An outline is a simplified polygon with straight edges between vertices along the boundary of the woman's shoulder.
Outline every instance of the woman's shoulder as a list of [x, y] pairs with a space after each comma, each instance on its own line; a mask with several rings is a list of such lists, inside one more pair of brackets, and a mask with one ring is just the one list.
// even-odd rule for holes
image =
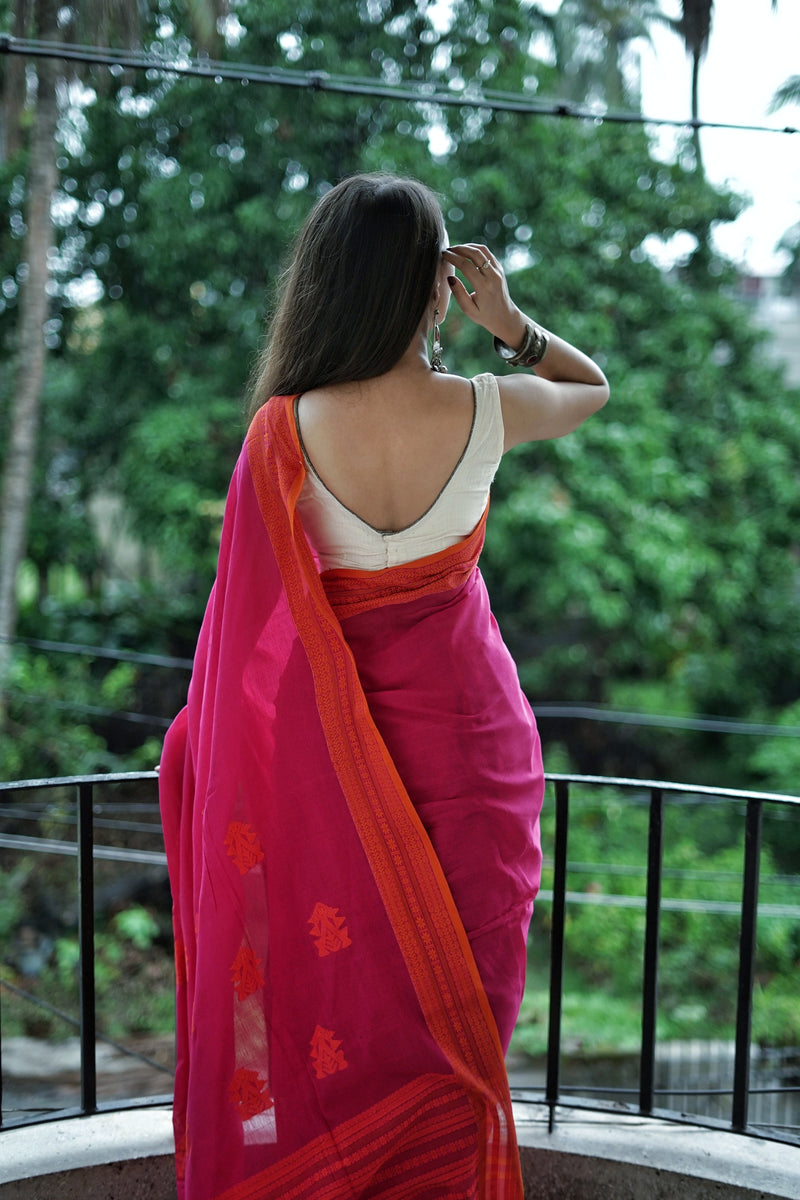
[[488, 372], [469, 377], [449, 372], [445, 374], [432, 375], [427, 391], [429, 395], [447, 399], [465, 400], [474, 396], [476, 403], [483, 405], [498, 405], [500, 398], [498, 377]]
[[472, 385], [477, 398], [484, 403], [489, 404], [495, 404], [499, 405], [500, 397], [499, 378], [492, 373], [484, 372], [472, 377], [470, 381]]
[[444, 418], [445, 428], [456, 412], [460, 412], [459, 421], [469, 420], [471, 430], [470, 441], [472, 449], [479, 445], [482, 453], [489, 447], [490, 457], [495, 454], [495, 443], [502, 448], [504, 433], [501, 400], [497, 377], [491, 373], [483, 373], [470, 377], [450, 373], [436, 375], [422, 393], [415, 396], [417, 419], [424, 423], [440, 424]]
[[474, 376], [471, 380], [475, 400], [476, 420], [488, 428], [503, 430], [503, 420], [501, 398], [498, 377], [488, 372]]

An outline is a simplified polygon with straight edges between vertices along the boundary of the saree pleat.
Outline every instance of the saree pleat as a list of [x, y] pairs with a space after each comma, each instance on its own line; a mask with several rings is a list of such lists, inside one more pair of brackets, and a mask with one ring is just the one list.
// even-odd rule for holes
[[[166, 738], [160, 776], [161, 802], [174, 905], [178, 1047], [174, 1116], [179, 1193], [183, 1200], [420, 1198], [475, 1197], [520, 1200], [522, 1189], [504, 1058], [509, 1013], [519, 1004], [519, 956], [539, 875], [538, 818], [542, 781], [535, 727], [490, 614], [476, 567], [486, 520], [460, 545], [412, 564], [377, 572], [319, 572], [295, 512], [304, 468], [289, 398], [275, 397], [256, 415], [231, 483], [224, 521], [218, 572], [200, 635], [188, 701]], [[498, 842], [497, 884], [482, 905], [455, 862], [480, 856], [486, 832], [450, 838], [446, 820], [423, 815], [446, 791], [442, 774], [466, 728], [475, 731], [476, 761], [514, 732], [516, 747], [497, 815], [512, 831]], [[404, 670], [418, 655], [458, 657], [460, 643], [485, 661], [472, 669], [488, 698], [444, 727], [402, 711], [386, 695], [403, 696]], [[401, 758], [437, 763], [413, 798], [389, 744]], [[505, 935], [517, 951], [507, 1005], [497, 949]], [[481, 801], [488, 784], [481, 777], [471, 785]], [[461, 783], [447, 802], [466, 803]], [[480, 957], [498, 931], [483, 971]], [[465, 925], [461, 908], [480, 914]]]

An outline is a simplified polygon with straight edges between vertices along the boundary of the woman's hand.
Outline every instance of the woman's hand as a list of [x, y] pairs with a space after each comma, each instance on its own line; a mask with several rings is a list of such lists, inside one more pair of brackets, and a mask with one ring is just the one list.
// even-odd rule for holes
[[459, 271], [469, 284], [471, 293], [455, 275], [447, 277], [454, 300], [467, 317], [513, 348], [521, 346], [525, 336], [527, 319], [511, 300], [502, 266], [486, 246], [478, 244], [454, 245], [443, 252], [444, 260]]
[[[559, 437], [571, 432], [606, 403], [609, 393], [608, 383], [601, 369], [579, 350], [546, 330], [548, 339], [545, 355], [532, 369], [534, 374], [522, 373], [499, 376], [498, 381], [504, 428], [504, 451], [522, 442]], [[471, 292], [454, 276], [447, 277], [455, 301], [468, 318], [514, 349], [520, 348], [525, 337], [526, 325], [534, 323], [511, 300], [502, 266], [484, 244], [465, 244], [451, 247], [443, 253], [444, 261], [456, 268], [468, 282]]]

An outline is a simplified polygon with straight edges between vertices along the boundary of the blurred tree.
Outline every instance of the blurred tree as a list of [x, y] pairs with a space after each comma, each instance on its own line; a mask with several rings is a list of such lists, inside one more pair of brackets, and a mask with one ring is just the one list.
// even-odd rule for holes
[[771, 114], [788, 104], [793, 104], [800, 103], [800, 75], [793, 75], [786, 79], [776, 91], [773, 97], [768, 110]]
[[[2, 696], [17, 616], [17, 576], [25, 551], [34, 474], [47, 341], [46, 323], [53, 284], [51, 277], [54, 237], [51, 209], [58, 177], [57, 136], [60, 109], [68, 104], [77, 73], [63, 60], [43, 56], [35, 60], [35, 90], [28, 97], [24, 75], [16, 61], [5, 68], [3, 107], [3, 146], [5, 155], [15, 159], [23, 153], [25, 123], [30, 129], [25, 184], [24, 244], [18, 274], [20, 281], [19, 319], [16, 334], [16, 380], [0, 494], [0, 722], [3, 716]], [[111, 37], [128, 46], [140, 33], [140, 9], [124, 0], [96, 0], [71, 7], [52, 0], [19, 0], [11, 14], [15, 37], [31, 36], [41, 42], [56, 42], [63, 38], [94, 37], [101, 45]], [[214, 16], [222, 9], [211, 0], [192, 0], [189, 6], [190, 20], [206, 46], [214, 33]]]
[[699, 77], [700, 67], [708, 49], [712, 22], [713, 0], [682, 0], [680, 17], [676, 19], [668, 19], [667, 23], [683, 40], [692, 62], [691, 91], [691, 116], [694, 123], [693, 140], [697, 170], [702, 174], [703, 168], [698, 122], [699, 122]]
[[658, 4], [647, 0], [631, 3], [627, 0], [563, 0], [554, 12], [535, 3], [523, 11], [530, 21], [532, 30], [544, 33], [549, 41], [555, 65], [555, 86], [562, 98], [585, 104], [595, 102], [610, 108], [640, 107], [640, 82], [631, 46], [639, 40], [650, 41], [650, 28], [656, 22], [664, 19]]
[[[49, 207], [56, 182], [55, 137], [58, 117], [57, 84], [60, 68], [54, 59], [42, 59], [38, 67], [34, 119], [31, 132], [28, 172], [28, 200], [25, 213], [24, 272], [21, 291], [17, 343], [17, 383], [0, 495], [0, 723], [3, 719], [3, 691], [16, 619], [16, 577], [24, 553], [35, 456], [45, 352], [43, 328], [48, 311], [48, 260], [53, 238]], [[59, 4], [54, 0], [35, 0], [30, 4], [20, 4], [16, 10], [15, 32], [28, 32], [31, 27], [42, 40], [57, 40]], [[5, 150], [19, 154], [23, 92], [17, 67], [6, 71], [4, 105]]]
[[[91, 105], [90, 120], [62, 181], [72, 214], [64, 233], [73, 251], [72, 272], [94, 282], [102, 297], [95, 306], [66, 315], [65, 344], [76, 373], [69, 419], [74, 453], [69, 470], [79, 487], [96, 488], [98, 479], [126, 497], [136, 535], [155, 545], [187, 588], [203, 590], [214, 567], [220, 500], [243, 430], [243, 391], [291, 231], [298, 226], [313, 199], [343, 175], [359, 169], [390, 165], [385, 143], [393, 139], [391, 160], [398, 169], [426, 173], [431, 112], [330, 94], [201, 80], [147, 79], [142, 74]], [[229, 28], [228, 57], [272, 67], [348, 70], [355, 77], [368, 70], [384, 81], [433, 76], [432, 57], [440, 40], [420, 8], [395, 3], [361, 13], [348, 4], [324, 14], [296, 10], [292, 4], [239, 5], [236, 25]], [[165, 30], [161, 39], [167, 51], [180, 51], [180, 34], [174, 25], [171, 46]]]
[[[790, 260], [784, 272], [784, 277], [788, 291], [796, 291], [800, 282], [800, 225], [796, 224], [786, 231], [779, 245], [779, 249], [785, 249], [790, 255]], [[787, 105], [800, 104], [800, 75], [792, 75], [785, 80], [775, 92], [768, 108], [768, 113], [774, 113]], [[773, 11], [777, 10], [777, 0], [772, 0]]]
[[[514, 452], [498, 475], [484, 564], [497, 611], [532, 699], [577, 700], [683, 714], [708, 711], [767, 719], [795, 701], [800, 618], [796, 601], [800, 443], [793, 398], [762, 358], [758, 335], [733, 297], [732, 270], [708, 249], [708, 229], [738, 212], [738, 200], [709, 186], [687, 160], [656, 162], [642, 128], [496, 113], [474, 97], [479, 87], [532, 96], [553, 81], [553, 65], [531, 54], [531, 24], [516, 2], [459, 0], [445, 25], [432, 8], [382, 0], [357, 8], [340, 1], [324, 10], [249, 0], [224, 24], [229, 59], [398, 84], [423, 81], [466, 101], [458, 107], [325, 92], [143, 74], [130, 78], [91, 75], [94, 97], [74, 118], [76, 136], [65, 152], [57, 204], [64, 271], [97, 299], [64, 305], [59, 354], [43, 425], [42, 498], [32, 524], [32, 553], [40, 578], [59, 555], [75, 556], [87, 585], [79, 604], [33, 601], [24, 616], [30, 634], [44, 621], [61, 638], [154, 648], [188, 655], [214, 571], [220, 505], [244, 429], [243, 392], [289, 237], [320, 193], [349, 171], [387, 169], [423, 177], [441, 194], [451, 241], [484, 240], [503, 256], [520, 305], [597, 357], [612, 378], [612, 405], [574, 436]], [[662, 773], [724, 781], [734, 758], [707, 741], [571, 724], [567, 740], [576, 764], [626, 773]], [[130, 531], [157, 555], [145, 600], [142, 580], [113, 597], [90, 578], [97, 547], [77, 541], [75, 509], [122, 496]], [[463, 374], [499, 368], [485, 336], [452, 310], [444, 327], [446, 361]], [[654, 249], [680, 232], [690, 248], [681, 264], [667, 274], [653, 262]], [[159, 40], [166, 53], [186, 51], [179, 18], [161, 9]]]
[[[800, 437], [795, 399], [761, 355], [759, 339], [733, 295], [733, 280], [720, 260], [707, 259], [703, 231], [719, 213], [722, 199], [684, 169], [647, 162], [639, 132], [561, 126], [514, 129], [500, 162], [514, 146], [515, 180], [491, 163], [500, 139], [460, 145], [458, 206], [470, 212], [486, 238], [522, 264], [513, 277], [513, 291], [526, 311], [588, 349], [602, 362], [612, 382], [612, 401], [603, 415], [569, 438], [522, 448], [507, 459], [497, 479], [483, 563], [496, 609], [532, 698], [585, 701], [679, 715], [702, 712], [746, 716], [779, 710], [796, 696], [797, 664], [800, 635], [797, 589]], [[580, 767], [633, 773], [676, 772], [674, 739], [624, 728], [572, 727], [568, 740]], [[647, 259], [648, 232], [660, 228], [667, 238], [676, 221], [698, 242], [684, 268], [667, 278]], [[681, 776], [721, 778], [727, 756], [715, 753], [702, 765], [710, 746], [696, 737], [681, 739]], [[478, 335], [461, 328], [460, 342], [476, 349], [462, 370], [487, 368]], [[445, 343], [459, 320], [455, 313], [444, 326]]]

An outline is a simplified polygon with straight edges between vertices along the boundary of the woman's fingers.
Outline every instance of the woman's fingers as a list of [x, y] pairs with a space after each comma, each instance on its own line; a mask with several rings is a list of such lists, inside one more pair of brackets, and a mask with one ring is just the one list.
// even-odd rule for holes
[[448, 276], [448, 284], [456, 304], [468, 318], [511, 345], [517, 346], [521, 342], [526, 319], [511, 299], [502, 266], [486, 246], [478, 243], [469, 243], [451, 247], [443, 252], [443, 260], [458, 270], [467, 284], [453, 274]]
[[454, 276], [449, 276], [448, 281], [452, 295], [456, 303], [461, 310], [473, 320], [476, 314], [476, 308], [474, 299], [465, 287], [463, 283]]
[[453, 275], [448, 280], [454, 299], [463, 312], [473, 321], [489, 329], [496, 324], [504, 324], [511, 304], [501, 266], [486, 246], [478, 243], [469, 243], [450, 247], [442, 253], [444, 260], [457, 269], [466, 281], [467, 287]]
[[475, 303], [480, 304], [480, 296], [487, 297], [491, 291], [497, 291], [498, 283], [502, 289], [504, 282], [501, 268], [485, 246], [472, 244], [452, 247], [443, 252], [444, 260], [459, 270], [474, 291], [471, 297]]
[[497, 262], [487, 247], [479, 244], [468, 244], [449, 247], [443, 255], [468, 277], [473, 277], [474, 273], [483, 274], [491, 268], [499, 269]]

